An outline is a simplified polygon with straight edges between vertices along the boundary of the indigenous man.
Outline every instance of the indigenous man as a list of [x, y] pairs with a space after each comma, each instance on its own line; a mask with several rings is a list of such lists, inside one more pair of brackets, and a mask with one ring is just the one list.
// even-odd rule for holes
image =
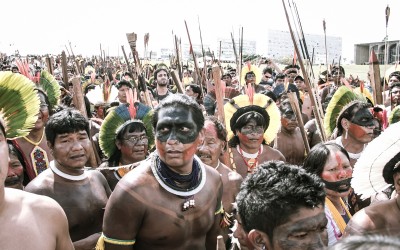
[[224, 214], [224, 219], [221, 223], [224, 229], [224, 235], [225, 241], [228, 237], [229, 229], [233, 224], [233, 214], [232, 216], [233, 204], [243, 179], [241, 175], [233, 171], [220, 161], [219, 159], [227, 149], [227, 144], [226, 139], [227, 133], [223, 124], [214, 116], [207, 116], [204, 127], [204, 140], [202, 145], [197, 149], [197, 154], [204, 163], [216, 169], [220, 173], [223, 184], [223, 190], [222, 201], [225, 213]]
[[289, 99], [285, 99], [285, 100], [281, 102], [279, 106], [281, 113], [281, 129], [274, 141], [274, 148], [281, 152], [284, 156], [287, 162], [291, 164], [298, 165], [302, 165], [305, 158], [305, 146], [297, 120], [296, 115], [293, 110], [290, 103]]
[[76, 110], [70, 109], [65, 109], [53, 115], [49, 120], [46, 126], [46, 134], [49, 146], [52, 151], [55, 160], [51, 162], [50, 168], [46, 170], [26, 187], [26, 191], [51, 197], [57, 201], [64, 210], [67, 216], [69, 224], [70, 235], [76, 249], [92, 249], [100, 235], [104, 210], [106, 204], [111, 191], [104, 176], [99, 171], [85, 171], [84, 168], [92, 149], [91, 143], [89, 137], [89, 124], [87, 119]]
[[112, 194], [106, 208], [103, 226], [103, 234], [98, 243], [99, 250], [105, 245], [105, 249], [133, 249], [133, 244], [135, 249], [215, 249], [217, 236], [219, 234], [222, 208], [222, 183], [219, 173], [214, 169], [205, 165], [194, 155], [203, 138], [204, 117], [198, 104], [190, 97], [180, 94], [169, 96], [158, 105], [154, 111], [153, 127], [155, 131], [156, 141], [156, 151], [150, 158], [128, 173], [120, 180]]
[[228, 131], [231, 130], [228, 136], [230, 137], [229, 144], [232, 153], [231, 165], [244, 179], [248, 173], [252, 173], [257, 167], [257, 165], [265, 161], [272, 160], [286, 160], [282, 153], [266, 144], [271, 142], [278, 132], [280, 120], [279, 110], [274, 102], [267, 96], [260, 94], [255, 94], [253, 100], [253, 105], [246, 94], [235, 98], [224, 106], [225, 112], [225, 120], [230, 124]]
[[315, 175], [307, 173], [304, 169], [278, 161], [269, 161], [260, 165], [257, 170], [244, 181], [237, 197], [237, 203], [239, 216], [243, 229], [248, 235], [249, 240], [255, 249], [321, 249], [327, 246], [328, 240], [326, 228], [327, 220], [324, 211], [324, 206], [325, 196], [324, 185], [320, 179]]
[[126, 80], [120, 80], [116, 85], [117, 90], [118, 88], [118, 95], [117, 97], [119, 102], [122, 103], [127, 103], [127, 93], [129, 89], [132, 89], [132, 87], [131, 83]]
[[22, 190], [24, 189], [23, 183], [24, 177], [24, 165], [25, 165], [21, 152], [18, 151], [12, 143], [12, 142], [8, 140], [7, 142], [9, 151], [9, 165], [8, 170], [7, 177], [5, 181], [5, 186], [10, 188], [14, 188]]

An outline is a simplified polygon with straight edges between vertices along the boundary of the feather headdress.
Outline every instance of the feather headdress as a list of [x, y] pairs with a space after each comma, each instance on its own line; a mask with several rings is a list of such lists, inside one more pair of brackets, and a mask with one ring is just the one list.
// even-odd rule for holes
[[353, 101], [358, 100], [365, 102], [367, 102], [364, 96], [354, 92], [349, 88], [345, 86], [341, 86], [336, 91], [328, 105], [324, 119], [324, 126], [327, 136], [330, 137], [336, 127], [337, 123], [337, 119], [343, 108], [348, 104]]
[[34, 126], [35, 123], [38, 118], [40, 103], [39, 97], [36, 90], [34, 90], [35, 84], [23, 75], [9, 72], [0, 72], [0, 115], [3, 120], [8, 139], [13, 139], [28, 135], [30, 131]]
[[142, 123], [146, 130], [146, 134], [149, 140], [149, 149], [154, 145], [154, 135], [151, 123], [153, 113], [151, 108], [144, 105], [144, 104], [138, 102], [134, 104], [136, 112], [135, 110], [136, 117], [132, 117], [128, 107], [126, 104], [122, 104], [110, 111], [104, 120], [100, 129], [99, 136], [99, 143], [100, 147], [104, 153], [107, 157], [111, 157], [113, 155], [117, 148], [115, 143], [118, 133], [123, 130], [123, 128], [130, 124], [135, 123]]
[[281, 122], [280, 116], [280, 112], [276, 104], [272, 99], [265, 95], [261, 94], [254, 94], [252, 104], [248, 95], [241, 95], [234, 98], [229, 102], [224, 105], [224, 111], [226, 124], [226, 128], [228, 133], [228, 141], [234, 136], [234, 131], [232, 131], [231, 125], [237, 121], [230, 121], [235, 115], [235, 113], [245, 111], [243, 110], [249, 111], [262, 112], [264, 109], [269, 117], [269, 124], [264, 134], [264, 139], [268, 144], [273, 141], [277, 134], [279, 130]]

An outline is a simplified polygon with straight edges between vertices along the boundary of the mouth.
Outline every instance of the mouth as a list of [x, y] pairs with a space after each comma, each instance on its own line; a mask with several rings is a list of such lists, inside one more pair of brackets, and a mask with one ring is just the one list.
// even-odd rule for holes
[[198, 154], [199, 158], [204, 162], [208, 162], [211, 161], [212, 158], [211, 155], [203, 154]]
[[182, 152], [183, 151], [177, 150], [167, 150], [166, 153], [168, 156], [176, 157], [177, 156], [181, 156]]
[[10, 179], [6, 179], [5, 182], [5, 186], [12, 186], [16, 185], [20, 183], [22, 183], [19, 178], [8, 178]]
[[81, 160], [87, 157], [86, 156], [85, 154], [80, 154], [78, 155], [74, 155], [70, 157], [70, 159], [77, 160]]

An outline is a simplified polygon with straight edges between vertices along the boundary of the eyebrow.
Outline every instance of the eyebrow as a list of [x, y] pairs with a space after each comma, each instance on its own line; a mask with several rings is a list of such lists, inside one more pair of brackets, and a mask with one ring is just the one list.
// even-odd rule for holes
[[302, 231], [316, 228], [323, 225], [327, 225], [328, 222], [326, 218], [325, 213], [320, 213], [322, 214], [319, 214], [310, 218], [310, 217], [297, 221], [287, 228], [287, 229], [289, 233], [293, 233]]

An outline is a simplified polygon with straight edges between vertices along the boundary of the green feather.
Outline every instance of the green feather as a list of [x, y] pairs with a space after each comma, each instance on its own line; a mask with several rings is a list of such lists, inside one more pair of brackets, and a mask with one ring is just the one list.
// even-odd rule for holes
[[118, 114], [115, 110], [110, 111], [109, 113], [104, 120], [100, 129], [99, 136], [99, 144], [101, 149], [107, 157], [109, 157], [115, 152], [116, 148], [115, 141], [117, 134], [117, 129], [121, 126], [127, 121], [120, 116]]
[[399, 121], [400, 121], [400, 106], [398, 106], [392, 110], [388, 119], [389, 123], [389, 124], [393, 124]]
[[40, 86], [44, 91], [46, 93], [50, 103], [52, 107], [53, 107], [57, 106], [61, 95], [61, 92], [60, 87], [56, 79], [50, 73], [45, 70], [41, 70], [40, 81]]
[[39, 112], [40, 102], [36, 89], [34, 91], [35, 85], [31, 80], [20, 74], [15, 74], [11, 72], [0, 72], [0, 112], [5, 124], [6, 131], [8, 140], [28, 135], [37, 120], [37, 116]]
[[353, 92], [352, 90], [345, 86], [340, 86], [337, 90], [330, 101], [328, 105], [324, 119], [324, 126], [327, 137], [331, 136], [336, 126], [337, 119], [344, 106], [345, 106], [351, 102], [356, 100], [360, 100], [366, 102], [365, 97], [359, 94]]

